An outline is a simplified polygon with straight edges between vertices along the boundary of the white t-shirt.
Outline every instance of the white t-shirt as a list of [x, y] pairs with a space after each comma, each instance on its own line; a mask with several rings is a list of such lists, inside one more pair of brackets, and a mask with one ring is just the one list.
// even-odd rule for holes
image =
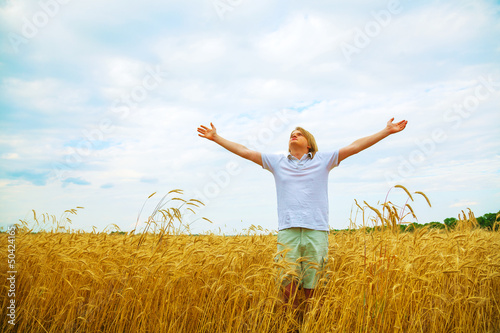
[[311, 153], [305, 155], [299, 160], [288, 153], [288, 156], [281, 154], [262, 154], [263, 168], [269, 170], [274, 176], [276, 185], [278, 212], [278, 230], [281, 230], [293, 227], [298, 227], [319, 230], [329, 231], [328, 186], [328, 175], [331, 170], [339, 164], [338, 161], [339, 150], [332, 152], [316, 152], [313, 159]]

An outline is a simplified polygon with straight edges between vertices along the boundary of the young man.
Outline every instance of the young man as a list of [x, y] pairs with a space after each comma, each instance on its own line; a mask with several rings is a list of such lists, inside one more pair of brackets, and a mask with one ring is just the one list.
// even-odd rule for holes
[[294, 297], [294, 308], [298, 305], [298, 300], [294, 296], [299, 284], [303, 287], [306, 299], [311, 298], [317, 282], [317, 272], [321, 270], [328, 254], [328, 234], [329, 230], [328, 215], [328, 175], [331, 169], [339, 165], [341, 161], [371, 146], [390, 135], [402, 131], [407, 125], [406, 119], [395, 124], [391, 118], [384, 129], [372, 135], [357, 140], [345, 147], [332, 152], [319, 152], [313, 135], [299, 126], [291, 134], [289, 140], [289, 152], [288, 156], [277, 154], [264, 154], [250, 149], [240, 144], [225, 139], [217, 134], [216, 129], [211, 122], [211, 128], [204, 126], [198, 127], [199, 136], [215, 142], [235, 154], [254, 162], [273, 173], [276, 185], [278, 208], [278, 251], [285, 251], [285, 260], [292, 263], [301, 257], [300, 263], [296, 264], [297, 274], [300, 278], [299, 282], [289, 278], [284, 278], [284, 297], [287, 302]]

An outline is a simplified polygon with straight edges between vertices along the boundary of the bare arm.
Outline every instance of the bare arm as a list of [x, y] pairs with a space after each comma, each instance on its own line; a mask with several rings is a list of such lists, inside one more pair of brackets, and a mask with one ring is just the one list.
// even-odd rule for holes
[[212, 123], [210, 122], [211, 128], [202, 125], [196, 130], [199, 132], [199, 136], [210, 140], [215, 142], [229, 151], [239, 156], [254, 162], [262, 167], [262, 157], [260, 152], [253, 151], [242, 145], [228, 140], [222, 137], [217, 134], [216, 129]]
[[372, 135], [359, 139], [355, 141], [349, 145], [339, 150], [339, 163], [346, 158], [355, 154], [371, 146], [385, 138], [390, 135], [402, 131], [406, 127], [407, 121], [403, 120], [397, 123], [393, 123], [394, 117], [387, 122], [387, 126], [382, 130]]

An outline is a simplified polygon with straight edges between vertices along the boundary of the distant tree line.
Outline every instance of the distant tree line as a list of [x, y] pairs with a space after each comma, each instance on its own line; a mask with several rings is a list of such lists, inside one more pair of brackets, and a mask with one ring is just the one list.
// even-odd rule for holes
[[[401, 231], [411, 232], [417, 229], [420, 229], [425, 227], [439, 229], [454, 229], [457, 225], [459, 221], [457, 218], [452, 217], [444, 219], [443, 223], [434, 221], [423, 224], [416, 222], [411, 223], [407, 224], [403, 224], [399, 225]], [[473, 218], [472, 224], [484, 229], [493, 231], [493, 230], [497, 231], [500, 230], [500, 211], [496, 213], [488, 213], [482, 216]], [[382, 227], [368, 227], [364, 229], [369, 232], [378, 229]], [[332, 229], [331, 230], [333, 233], [346, 230]]]
[[[400, 225], [401, 231], [409, 231], [409, 232], [422, 228], [426, 227], [438, 229], [443, 229], [447, 228], [452, 230], [456, 227], [459, 221], [458, 219], [453, 217], [448, 218], [444, 219], [443, 223], [434, 221], [423, 224], [417, 222], [409, 223], [411, 224]], [[492, 231], [493, 230], [500, 230], [500, 211], [497, 213], [488, 213], [482, 216], [476, 218], [472, 223], [477, 225], [477, 227]], [[495, 227], [495, 222], [497, 224]]]
[[[443, 223], [434, 221], [429, 223], [421, 224], [415, 222], [408, 225], [401, 225], [402, 230], [411, 231], [417, 228], [422, 228], [427, 226], [430, 228], [445, 229], [446, 227], [449, 229], [454, 229], [459, 221], [457, 218], [452, 217], [444, 219]], [[488, 213], [482, 216], [475, 218], [475, 222], [477, 222], [477, 226], [481, 228], [489, 230], [493, 230], [496, 222], [498, 222], [497, 227], [494, 229], [499, 229], [500, 221], [500, 211], [497, 213]]]

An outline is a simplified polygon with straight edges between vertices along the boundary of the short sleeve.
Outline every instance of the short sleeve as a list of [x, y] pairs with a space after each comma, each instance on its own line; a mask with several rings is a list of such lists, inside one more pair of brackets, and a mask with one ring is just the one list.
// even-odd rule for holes
[[322, 156], [325, 161], [327, 168], [327, 170], [330, 170], [339, 165], [339, 150], [334, 150], [336, 151], [328, 152], [321, 152]]
[[279, 163], [279, 161], [282, 156], [279, 154], [266, 154], [262, 153], [262, 167], [267, 170], [273, 173], [276, 167]]

